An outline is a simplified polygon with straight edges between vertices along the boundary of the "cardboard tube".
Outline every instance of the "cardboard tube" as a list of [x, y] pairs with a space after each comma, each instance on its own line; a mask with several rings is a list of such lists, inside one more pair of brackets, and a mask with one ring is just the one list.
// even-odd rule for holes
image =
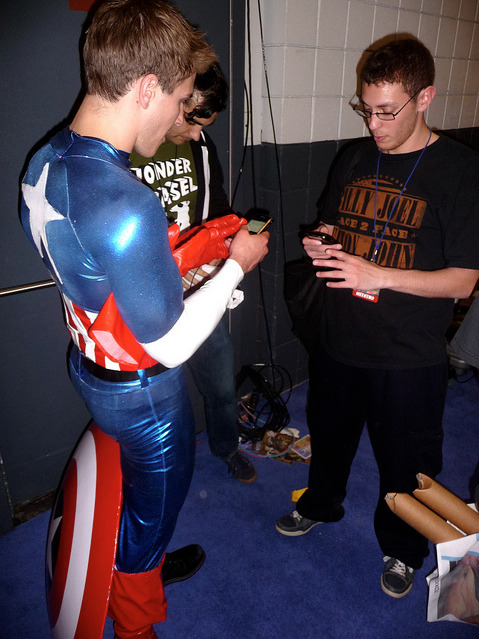
[[462, 533], [449, 524], [412, 496], [405, 493], [388, 493], [385, 498], [387, 504], [392, 511], [421, 534], [430, 540], [434, 544], [461, 538], [463, 537]]
[[476, 512], [463, 501], [437, 482], [425, 475], [420, 473], [417, 476], [419, 488], [413, 491], [414, 496], [436, 513], [456, 526], [466, 534], [473, 534], [479, 532], [479, 513]]

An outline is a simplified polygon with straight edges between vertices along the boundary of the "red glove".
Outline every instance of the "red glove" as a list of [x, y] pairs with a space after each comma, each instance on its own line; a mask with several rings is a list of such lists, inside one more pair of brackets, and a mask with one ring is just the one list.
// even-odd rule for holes
[[178, 224], [174, 223], [175, 224], [171, 224], [168, 228], [168, 238], [171, 251], [173, 252], [174, 249], [177, 243], [179, 235], [180, 235], [180, 228]]
[[215, 259], [228, 257], [229, 250], [224, 241], [228, 237], [236, 233], [241, 226], [248, 223], [245, 219], [233, 214], [211, 220], [198, 227], [194, 227], [179, 236], [179, 227], [175, 224], [168, 228], [169, 240], [173, 255], [182, 276], [186, 274], [190, 269], [196, 268]]

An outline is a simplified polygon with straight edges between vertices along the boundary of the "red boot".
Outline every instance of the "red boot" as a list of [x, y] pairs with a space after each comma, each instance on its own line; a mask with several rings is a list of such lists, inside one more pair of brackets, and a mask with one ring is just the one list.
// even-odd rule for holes
[[129, 574], [114, 570], [110, 595], [108, 614], [114, 621], [115, 639], [158, 639], [152, 625], [164, 621], [166, 617], [167, 604], [164, 592], [161, 573], [163, 560], [158, 567], [148, 572]]

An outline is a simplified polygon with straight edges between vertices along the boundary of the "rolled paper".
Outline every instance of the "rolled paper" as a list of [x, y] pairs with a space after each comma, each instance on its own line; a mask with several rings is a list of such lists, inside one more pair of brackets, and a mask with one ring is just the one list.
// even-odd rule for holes
[[435, 544], [462, 538], [464, 535], [412, 496], [412, 495], [405, 493], [388, 493], [385, 498], [387, 504], [393, 512], [421, 534]]
[[417, 477], [419, 488], [413, 491], [414, 496], [420, 501], [436, 513], [453, 524], [466, 534], [473, 534], [479, 532], [479, 513], [469, 507], [466, 503], [436, 481], [426, 475], [419, 473]]

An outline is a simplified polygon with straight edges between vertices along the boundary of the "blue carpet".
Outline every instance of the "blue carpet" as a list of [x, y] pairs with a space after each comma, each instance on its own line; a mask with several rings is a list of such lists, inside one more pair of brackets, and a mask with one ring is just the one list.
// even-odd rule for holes
[[[308, 466], [301, 464], [286, 465], [275, 460], [257, 460], [258, 480], [252, 485], [241, 485], [227, 476], [225, 465], [212, 456], [203, 432], [198, 438], [196, 466], [191, 488], [171, 543], [171, 549], [190, 543], [200, 543], [208, 555], [204, 567], [191, 580], [167, 587], [169, 606], [167, 621], [155, 627], [160, 639], [351, 639], [456, 639], [479, 637], [478, 629], [465, 624], [446, 622], [427, 623], [426, 618], [427, 590], [425, 576], [435, 568], [434, 547], [423, 569], [418, 571], [413, 591], [402, 600], [391, 599], [380, 590], [379, 579], [383, 566], [381, 553], [374, 536], [372, 519], [376, 500], [377, 474], [368, 439], [364, 436], [355, 460], [345, 503], [346, 516], [340, 523], [315, 527], [308, 535], [296, 538], [281, 537], [274, 529], [275, 520], [292, 509], [291, 490], [306, 487]], [[46, 639], [50, 636], [44, 600], [43, 556], [49, 513], [44, 513], [0, 539], [0, 639]], [[475, 378], [461, 384], [457, 381], [449, 388], [445, 418], [445, 459], [441, 482], [465, 500], [470, 498], [470, 482], [479, 462], [479, 388]], [[292, 425], [305, 434], [304, 407], [307, 388], [306, 383], [294, 391], [288, 405]], [[108, 619], [103, 638], [113, 638], [112, 624]]]

